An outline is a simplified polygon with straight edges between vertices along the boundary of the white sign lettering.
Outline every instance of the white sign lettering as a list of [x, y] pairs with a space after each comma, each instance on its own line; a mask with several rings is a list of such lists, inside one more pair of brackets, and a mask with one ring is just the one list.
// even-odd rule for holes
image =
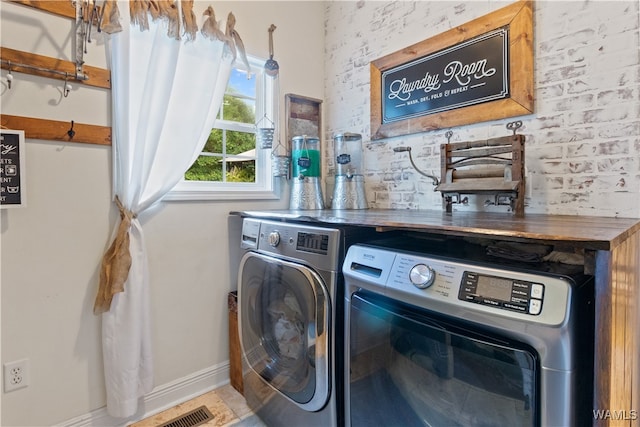
[[1, 154], [5, 155], [11, 153], [9, 152], [15, 151], [17, 147], [16, 145], [0, 144], [0, 146]]
[[487, 69], [487, 59], [483, 59], [469, 64], [463, 64], [459, 61], [452, 61], [446, 65], [443, 72], [447, 76], [444, 80], [444, 83], [449, 83], [454, 77], [458, 84], [462, 86], [469, 85], [472, 76], [476, 81], [493, 75], [497, 72], [495, 68], [491, 68]]
[[[468, 64], [464, 64], [460, 61], [452, 61], [446, 65], [443, 71], [445, 78], [442, 83], [448, 83], [455, 79], [459, 86], [468, 86], [472, 78], [478, 80], [492, 76], [496, 73], [496, 68], [487, 68], [487, 60], [483, 59]], [[427, 71], [425, 75], [422, 79], [407, 82], [407, 78], [397, 79], [390, 83], [389, 88], [388, 99], [397, 99], [402, 101], [406, 101], [410, 99], [414, 91], [418, 90], [422, 90], [426, 93], [441, 89], [440, 74], [431, 74]], [[451, 93], [455, 93], [468, 88], [461, 89], [459, 90], [453, 89]]]
[[407, 83], [406, 78], [401, 78], [403, 79], [393, 81], [390, 85], [389, 90], [390, 92], [388, 96], [389, 99], [398, 99], [404, 101], [410, 99], [412, 93], [416, 90], [422, 90], [426, 93], [440, 89], [439, 74], [431, 75], [428, 71], [422, 79]]

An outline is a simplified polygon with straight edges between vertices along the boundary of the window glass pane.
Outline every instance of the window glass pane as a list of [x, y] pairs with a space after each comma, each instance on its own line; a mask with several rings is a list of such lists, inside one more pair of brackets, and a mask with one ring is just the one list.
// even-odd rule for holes
[[255, 134], [235, 131], [225, 131], [227, 152], [227, 181], [232, 182], [255, 182], [256, 169], [255, 165], [256, 149], [255, 151], [256, 141]]
[[[254, 133], [250, 133], [235, 131], [225, 131], [226, 139], [226, 155], [240, 155], [244, 153], [254, 158], [255, 158], [256, 137]], [[251, 150], [254, 150], [250, 153], [246, 153]]]
[[[192, 181], [224, 182], [222, 178], [223, 159], [219, 157], [200, 155], [185, 175], [185, 179]], [[255, 182], [255, 160], [251, 159], [241, 159], [234, 156], [230, 156], [225, 163], [226, 167], [225, 178], [226, 182], [246, 182], [251, 183]]]
[[252, 99], [256, 99], [256, 72], [252, 73], [250, 78], [247, 78], [247, 73], [245, 71], [234, 68], [231, 72], [227, 89], [227, 93], [239, 94]]
[[221, 113], [220, 117], [224, 120], [254, 124], [255, 122], [255, 101], [248, 99], [226, 94], [221, 109]]
[[227, 160], [227, 175], [226, 177], [228, 182], [255, 182], [255, 160], [236, 162], [231, 158]]
[[203, 151], [203, 156], [201, 154], [185, 175], [185, 180], [206, 181], [222, 181], [223, 157], [222, 153], [223, 141], [226, 146], [226, 181], [233, 182], [255, 182], [255, 134], [243, 132], [213, 129]]
[[241, 70], [233, 69], [231, 73], [220, 116], [224, 120], [234, 121], [244, 123], [255, 123], [255, 117], [256, 107], [255, 103], [256, 97], [256, 73], [252, 74], [250, 78], [247, 78], [247, 73]]
[[185, 174], [185, 179], [192, 181], [204, 181], [221, 182], [223, 177], [222, 172], [222, 167], [223, 163], [221, 157], [200, 155], [194, 163]]

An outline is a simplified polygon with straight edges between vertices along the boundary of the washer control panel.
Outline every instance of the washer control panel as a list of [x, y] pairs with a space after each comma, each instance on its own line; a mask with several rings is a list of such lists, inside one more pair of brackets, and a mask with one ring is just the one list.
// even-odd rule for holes
[[273, 221], [251, 218], [243, 218], [241, 249], [252, 250], [267, 254], [307, 263], [320, 270], [335, 271], [339, 269], [341, 265], [340, 255], [341, 241], [341, 231], [337, 229], [318, 227], [302, 224]]
[[524, 280], [515, 280], [511, 278], [482, 274], [471, 271], [464, 271], [458, 294], [458, 299], [485, 305], [516, 311], [533, 315], [537, 315], [541, 313], [544, 294], [544, 285], [540, 283], [536, 283]]

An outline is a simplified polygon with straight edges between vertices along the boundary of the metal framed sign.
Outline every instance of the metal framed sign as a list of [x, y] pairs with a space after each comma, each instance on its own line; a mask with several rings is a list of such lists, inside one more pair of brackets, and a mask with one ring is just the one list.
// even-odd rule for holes
[[19, 207], [26, 206], [25, 167], [25, 148], [24, 131], [2, 129], [0, 136], [0, 208]]
[[382, 73], [382, 122], [385, 123], [449, 110], [509, 97], [508, 38], [508, 27], [503, 27], [430, 55], [388, 70]]
[[371, 139], [374, 140], [474, 123], [524, 115], [533, 113], [534, 100], [533, 85], [533, 25], [532, 2], [524, 0], [517, 2], [433, 37], [400, 50], [371, 62], [370, 66], [371, 120]]

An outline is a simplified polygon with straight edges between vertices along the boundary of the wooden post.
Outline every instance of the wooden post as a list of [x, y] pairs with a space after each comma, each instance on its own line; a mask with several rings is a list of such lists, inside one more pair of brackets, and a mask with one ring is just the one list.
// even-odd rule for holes
[[238, 317], [237, 292], [233, 291], [228, 294], [228, 307], [229, 329], [229, 346], [230, 380], [231, 385], [240, 393], [243, 394], [242, 358], [238, 325]]

